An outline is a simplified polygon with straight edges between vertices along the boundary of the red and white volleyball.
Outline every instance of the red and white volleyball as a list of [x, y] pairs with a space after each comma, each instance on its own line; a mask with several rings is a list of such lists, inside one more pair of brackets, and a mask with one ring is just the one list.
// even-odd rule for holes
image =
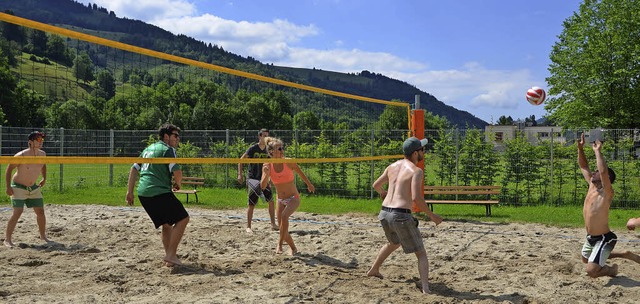
[[529, 103], [533, 105], [539, 105], [543, 103], [546, 97], [546, 92], [542, 88], [534, 86], [528, 90], [526, 94], [526, 98]]

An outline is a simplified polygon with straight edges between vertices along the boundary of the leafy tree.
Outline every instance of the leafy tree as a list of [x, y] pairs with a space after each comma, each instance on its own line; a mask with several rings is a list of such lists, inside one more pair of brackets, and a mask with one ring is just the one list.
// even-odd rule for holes
[[[508, 192], [507, 194], [512, 196], [507, 199], [514, 204], [522, 204], [519, 198], [524, 197], [528, 198], [528, 203], [532, 202], [532, 195], [535, 188], [541, 180], [541, 166], [539, 153], [536, 153], [536, 148], [526, 140], [526, 136], [521, 132], [517, 132], [515, 138], [510, 140], [505, 141], [505, 152], [501, 155], [504, 157], [505, 169], [505, 175], [503, 181], [503, 192]], [[513, 184], [515, 188], [507, 188], [508, 184]]]
[[46, 56], [47, 51], [48, 35], [43, 31], [33, 29], [29, 37], [30, 52], [35, 55], [40, 56]]
[[94, 80], [93, 69], [93, 64], [88, 54], [84, 51], [74, 60], [73, 69], [73, 73], [75, 77], [79, 80], [86, 82], [90, 82]]
[[640, 128], [640, 105], [638, 98], [640, 91], [638, 80], [640, 73], [640, 22], [640, 13], [637, 0], [585, 0], [580, 6], [579, 11], [564, 21], [563, 30], [550, 55], [551, 63], [549, 68], [551, 75], [547, 80], [551, 97], [545, 107], [551, 113], [550, 117], [565, 127]]
[[69, 101], [56, 103], [47, 109], [46, 117], [47, 126], [52, 127], [63, 127], [69, 129], [97, 129], [99, 128], [97, 120], [95, 118], [97, 117], [95, 108], [83, 101], [71, 100], [67, 100]]
[[[0, 22], [2, 31], [2, 35], [6, 40], [10, 41], [14, 41], [21, 45], [26, 42], [26, 37], [24, 28], [18, 25], [10, 23], [4, 22]], [[16, 15], [10, 10], [6, 10], [5, 13], [12, 15]]]
[[50, 59], [67, 66], [71, 66], [73, 62], [66, 46], [65, 40], [61, 37], [57, 35], [51, 35], [48, 40], [47, 45], [47, 55]]
[[455, 184], [455, 175], [457, 163], [457, 154], [458, 148], [456, 143], [454, 130], [450, 129], [440, 129], [438, 132], [438, 139], [434, 139], [434, 154], [440, 159], [440, 165], [435, 167], [436, 176], [439, 180], [439, 185], [451, 185]]
[[483, 133], [478, 129], [467, 129], [460, 153], [460, 178], [465, 185], [493, 185], [497, 172], [495, 165], [498, 161], [498, 155], [494, 150], [492, 144], [488, 143], [484, 140]]
[[404, 130], [408, 129], [407, 110], [405, 107], [401, 107], [392, 105], [386, 105], [381, 115], [379, 116], [377, 125], [380, 129], [385, 130]]
[[107, 100], [112, 98], [116, 93], [116, 88], [115, 79], [109, 70], [101, 70], [98, 74], [96, 78], [96, 95]]
[[[5, 115], [8, 114], [12, 114], [12, 108], [15, 102], [15, 90], [17, 86], [17, 81], [15, 77], [11, 71], [9, 66], [8, 59], [4, 54], [4, 50], [0, 49], [0, 107]], [[2, 120], [4, 123], [4, 118]]]
[[432, 129], [436, 130], [439, 129], [450, 128], [451, 126], [450, 122], [443, 116], [436, 115], [428, 111], [425, 111], [424, 120], [424, 125], [425, 129]]
[[513, 119], [511, 116], [505, 116], [503, 115], [498, 118], [497, 125], [513, 125], [514, 120]]
[[293, 121], [294, 129], [299, 130], [320, 130], [320, 119], [311, 111], [303, 111], [296, 114]]

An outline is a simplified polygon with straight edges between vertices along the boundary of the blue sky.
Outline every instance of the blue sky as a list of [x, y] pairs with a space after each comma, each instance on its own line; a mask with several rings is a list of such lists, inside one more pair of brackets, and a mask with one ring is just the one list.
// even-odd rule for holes
[[358, 72], [365, 70], [408, 82], [453, 107], [467, 111], [488, 122], [495, 122], [502, 114], [517, 119], [535, 115], [537, 119], [547, 114], [543, 106], [531, 106], [525, 99], [526, 90], [534, 85], [546, 88], [545, 78], [549, 76], [549, 54], [563, 28], [563, 21], [578, 11], [581, 0], [410, 0], [271, 0], [267, 1], [183, 0], [79, 0], [83, 3], [94, 3], [115, 12], [117, 16], [140, 20], [159, 26], [176, 34], [184, 34], [199, 40], [216, 44], [231, 52], [276, 65], [319, 69], [343, 72]]

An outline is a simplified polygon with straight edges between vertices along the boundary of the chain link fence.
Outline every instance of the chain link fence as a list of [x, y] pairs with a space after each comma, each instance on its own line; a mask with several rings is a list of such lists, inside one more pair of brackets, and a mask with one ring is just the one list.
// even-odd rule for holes
[[[519, 206], [544, 204], [556, 206], [581, 205], [588, 186], [577, 165], [577, 151], [575, 142], [584, 131], [588, 142], [596, 138], [604, 140], [603, 151], [608, 165], [616, 171], [617, 177], [614, 187], [616, 194], [611, 208], [640, 208], [640, 130], [564, 130], [560, 128], [521, 128], [509, 126], [504, 128], [489, 127], [485, 130], [469, 129], [425, 130], [429, 152], [425, 157], [425, 183], [432, 185], [499, 185], [503, 188], [498, 198], [502, 204]], [[361, 130], [271, 130], [271, 135], [282, 139], [285, 144], [285, 156], [295, 158], [345, 158], [401, 154], [401, 144], [408, 134], [407, 130]], [[220, 164], [206, 163], [209, 158], [239, 158], [251, 144], [256, 142], [258, 130], [184, 130], [181, 134], [181, 144], [178, 149], [178, 157], [203, 158], [203, 163], [182, 166], [186, 176], [200, 176], [205, 178], [207, 187], [244, 188], [237, 181], [237, 164]], [[156, 137], [157, 130], [91, 130], [45, 129], [46, 137], [43, 149], [51, 156], [136, 157]], [[313, 182], [319, 194], [343, 197], [374, 198], [374, 193], [370, 185], [392, 160], [374, 160], [376, 161], [303, 163], [301, 167]], [[126, 185], [129, 165], [82, 164], [78, 165], [48, 165], [48, 183], [60, 191], [71, 191], [75, 188], [121, 186]], [[0, 156], [11, 156], [27, 147], [27, 136], [33, 128], [0, 127]], [[595, 171], [595, 160], [592, 149], [584, 147], [591, 168]], [[305, 184], [298, 180], [300, 187]]]

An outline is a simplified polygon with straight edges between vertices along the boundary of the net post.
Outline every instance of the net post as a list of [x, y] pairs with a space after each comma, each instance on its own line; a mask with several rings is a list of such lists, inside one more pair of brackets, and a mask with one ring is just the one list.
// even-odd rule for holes
[[[416, 95], [416, 109], [411, 111], [411, 135], [420, 139], [424, 139], [424, 118], [425, 110], [418, 108], [419, 104], [419, 95]], [[424, 160], [420, 160], [417, 165], [420, 168], [424, 170]], [[417, 213], [419, 210], [417, 205], [413, 202], [412, 211]], [[421, 186], [421, 193], [424, 193], [424, 180]]]
[[[114, 130], [110, 128], [109, 133], [109, 146], [110, 144], [109, 151], [109, 155], [110, 157], [114, 157], [115, 141], [115, 137]], [[114, 168], [114, 164], [109, 164], [109, 187], [113, 187]]]
[[[62, 126], [60, 129], [60, 138], [59, 142], [60, 142], [59, 152], [59, 156], [64, 156], [64, 129]], [[63, 189], [64, 171], [64, 165], [61, 163], [59, 166], [59, 190], [61, 193]]]

